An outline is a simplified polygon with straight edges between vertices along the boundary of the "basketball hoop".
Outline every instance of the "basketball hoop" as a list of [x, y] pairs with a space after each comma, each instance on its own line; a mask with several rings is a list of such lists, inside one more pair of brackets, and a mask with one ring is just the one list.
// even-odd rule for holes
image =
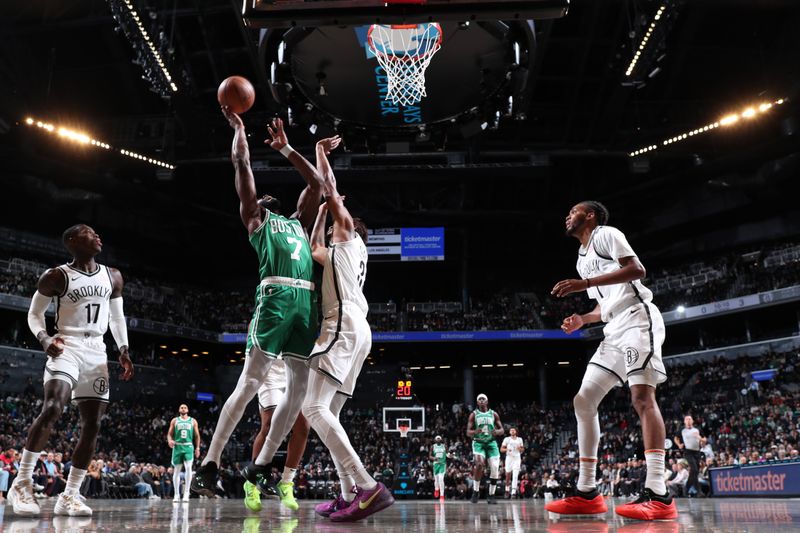
[[410, 430], [410, 425], [398, 425], [398, 430], [400, 433], [401, 439], [403, 439], [407, 438], [407, 436]]
[[426, 96], [425, 81], [425, 73], [434, 54], [441, 48], [442, 36], [441, 26], [437, 23], [423, 23], [419, 24], [393, 25], [372, 24], [367, 35], [368, 45], [386, 73], [388, 84], [385, 100], [390, 100], [396, 105], [413, 105], [418, 103]]

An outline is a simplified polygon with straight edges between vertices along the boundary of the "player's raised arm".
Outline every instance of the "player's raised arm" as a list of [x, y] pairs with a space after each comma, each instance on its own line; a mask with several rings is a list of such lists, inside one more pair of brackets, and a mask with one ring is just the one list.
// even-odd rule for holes
[[475, 422], [475, 417], [474, 412], [472, 412], [469, 417], [466, 431], [466, 435], [469, 437], [473, 437], [477, 432], [474, 428]]
[[317, 167], [324, 180], [324, 190], [328, 207], [334, 222], [334, 241], [341, 242], [351, 240], [354, 236], [355, 230], [352, 216], [344, 205], [344, 197], [339, 195], [335, 176], [328, 160], [327, 155], [341, 143], [341, 137], [337, 136], [321, 140], [316, 144], [317, 162]]
[[325, 229], [328, 211], [327, 203], [323, 203], [319, 205], [317, 217], [310, 238], [310, 244], [312, 251], [312, 258], [318, 263], [324, 265], [327, 253], [327, 249], [325, 245]]
[[492, 431], [495, 437], [500, 436], [504, 435], [505, 431], [500, 419], [499, 415], [495, 411], [494, 414], [494, 421], [496, 429]]
[[285, 156], [298, 171], [306, 182], [306, 188], [302, 191], [298, 200], [296, 212], [290, 218], [298, 218], [305, 229], [312, 225], [317, 214], [317, 208], [322, 197], [323, 188], [323, 179], [315, 167], [304, 157], [290, 146], [284, 128], [282, 119], [276, 117], [268, 127], [270, 138], [264, 142]]
[[249, 146], [247, 141], [245, 128], [241, 118], [227, 107], [222, 107], [222, 111], [234, 131], [231, 153], [231, 159], [235, 169], [235, 187], [240, 200], [240, 217], [249, 234], [253, 233], [262, 223], [261, 212], [258, 201], [253, 173], [251, 168]]

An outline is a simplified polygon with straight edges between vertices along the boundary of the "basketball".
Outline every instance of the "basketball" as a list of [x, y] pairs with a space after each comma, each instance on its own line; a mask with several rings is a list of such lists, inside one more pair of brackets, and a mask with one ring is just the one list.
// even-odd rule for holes
[[223, 106], [228, 106], [232, 112], [239, 114], [246, 112], [251, 108], [255, 100], [255, 93], [253, 85], [246, 78], [239, 76], [230, 76], [224, 80], [219, 86], [217, 93], [218, 102]]

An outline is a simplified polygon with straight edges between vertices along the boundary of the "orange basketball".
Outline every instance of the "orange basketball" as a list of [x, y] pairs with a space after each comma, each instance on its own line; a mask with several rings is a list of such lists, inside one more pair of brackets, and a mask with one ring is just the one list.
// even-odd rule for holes
[[230, 76], [224, 80], [219, 86], [217, 94], [218, 102], [223, 106], [228, 106], [232, 112], [239, 114], [248, 111], [254, 103], [255, 99], [255, 93], [253, 85], [246, 78], [239, 76]]

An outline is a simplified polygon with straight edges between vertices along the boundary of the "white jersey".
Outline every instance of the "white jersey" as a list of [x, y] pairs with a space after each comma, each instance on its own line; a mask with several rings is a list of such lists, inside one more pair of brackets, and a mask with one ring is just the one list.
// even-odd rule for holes
[[506, 447], [506, 458], [519, 459], [521, 456], [521, 451], [524, 447], [523, 440], [519, 437], [508, 437], [504, 438], [501, 447]]
[[[582, 279], [592, 278], [597, 276], [614, 272], [620, 269], [619, 258], [636, 256], [623, 233], [616, 228], [609, 226], [597, 226], [591, 234], [588, 245], [580, 247], [576, 266], [578, 273]], [[609, 322], [614, 315], [634, 304], [641, 303], [651, 303], [653, 293], [638, 280], [630, 282], [596, 287], [590, 287], [587, 291], [588, 296], [598, 302], [601, 312], [601, 319], [605, 322]]]
[[83, 272], [66, 264], [57, 268], [64, 275], [66, 286], [64, 292], [56, 298], [56, 312], [55, 325], [58, 332], [62, 335], [81, 337], [102, 337], [108, 329], [109, 315], [109, 303], [113, 287], [110, 273], [108, 267], [98, 264], [97, 269], [92, 273]]
[[324, 316], [339, 310], [340, 306], [346, 303], [355, 304], [366, 315], [368, 311], [368, 305], [362, 289], [365, 281], [368, 256], [367, 248], [360, 236], [356, 234], [355, 238], [348, 241], [330, 244], [324, 266], [322, 290], [322, 308]]

